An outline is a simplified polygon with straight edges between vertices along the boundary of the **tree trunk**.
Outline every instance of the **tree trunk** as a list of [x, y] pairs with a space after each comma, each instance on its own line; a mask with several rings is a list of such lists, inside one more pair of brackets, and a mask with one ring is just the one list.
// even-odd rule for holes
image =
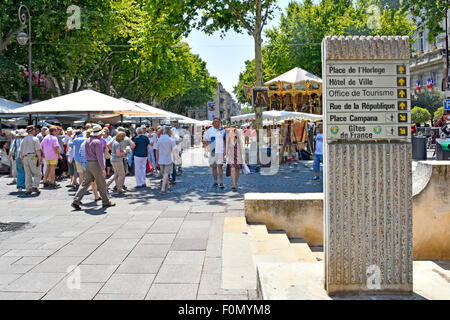
[[[255, 25], [255, 29], [253, 34], [255, 50], [255, 75], [256, 79], [255, 86], [258, 87], [263, 86], [263, 78], [262, 55], [262, 39], [261, 35], [262, 31], [262, 23], [261, 10], [262, 12], [261, 1], [263, 0], [256, 0], [256, 12], [255, 19], [256, 17]], [[255, 118], [255, 125], [257, 141], [257, 162], [259, 165], [260, 158], [259, 154], [260, 136], [260, 131], [262, 128], [262, 112], [261, 108], [254, 108]]]

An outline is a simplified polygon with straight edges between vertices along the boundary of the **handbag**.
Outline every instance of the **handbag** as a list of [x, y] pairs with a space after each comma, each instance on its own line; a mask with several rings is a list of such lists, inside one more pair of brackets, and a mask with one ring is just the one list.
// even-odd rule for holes
[[250, 174], [250, 169], [249, 169], [247, 164], [245, 162], [243, 165], [243, 171], [245, 175]]
[[146, 174], [150, 173], [151, 171], [152, 173], [153, 168], [149, 160], [147, 158], [146, 170]]
[[227, 164], [226, 171], [226, 176], [229, 177], [231, 176], [231, 165], [229, 164]]

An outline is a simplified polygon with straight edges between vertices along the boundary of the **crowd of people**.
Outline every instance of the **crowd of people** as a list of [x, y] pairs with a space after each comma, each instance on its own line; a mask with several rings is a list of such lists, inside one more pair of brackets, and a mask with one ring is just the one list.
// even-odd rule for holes
[[[110, 201], [108, 190], [120, 194], [126, 193], [125, 177], [130, 171], [134, 172], [136, 183], [135, 189], [146, 188], [146, 175], [151, 174], [162, 179], [160, 193], [165, 194], [171, 191], [171, 186], [176, 184], [177, 175], [182, 174], [182, 153], [186, 140], [191, 140], [176, 119], [171, 126], [158, 126], [154, 129], [145, 125], [139, 126], [134, 130], [122, 127], [108, 125], [104, 127], [98, 124], [87, 124], [82, 128], [68, 128], [64, 131], [61, 127], [51, 126], [38, 129], [33, 125], [15, 131], [13, 139], [2, 145], [0, 154], [2, 167], [10, 167], [13, 180], [10, 184], [16, 184], [18, 191], [28, 195], [41, 193], [40, 186], [47, 189], [61, 188], [60, 180], [68, 179], [67, 187], [77, 192], [71, 204], [75, 210], [80, 210], [81, 201], [88, 190], [92, 190], [95, 201], [102, 201], [102, 207], [108, 207], [116, 205]], [[231, 176], [233, 183], [232, 191], [237, 191], [239, 176], [245, 162], [244, 136], [234, 127], [226, 131], [221, 125], [221, 121], [216, 118], [213, 122], [213, 126], [204, 132], [203, 140], [209, 151], [209, 161], [214, 180], [214, 186], [224, 188], [223, 178], [224, 173], [223, 166], [227, 165], [226, 176]]]

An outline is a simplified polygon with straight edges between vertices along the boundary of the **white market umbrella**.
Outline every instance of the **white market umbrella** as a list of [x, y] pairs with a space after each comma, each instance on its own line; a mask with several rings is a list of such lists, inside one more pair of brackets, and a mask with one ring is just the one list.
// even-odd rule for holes
[[99, 93], [93, 90], [85, 90], [57, 97], [19, 108], [13, 110], [12, 113], [23, 114], [81, 114], [98, 113], [121, 114], [132, 113], [141, 114], [146, 112], [146, 111], [134, 104], [117, 99], [110, 96]]
[[14, 102], [0, 97], [0, 113], [10, 113], [11, 111], [21, 107], [22, 105], [19, 103]]

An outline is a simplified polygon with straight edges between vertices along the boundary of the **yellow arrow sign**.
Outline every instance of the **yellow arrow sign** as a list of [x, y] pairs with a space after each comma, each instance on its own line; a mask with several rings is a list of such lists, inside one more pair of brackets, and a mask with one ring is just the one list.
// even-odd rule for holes
[[406, 82], [405, 78], [400, 78], [398, 79], [398, 83], [400, 86], [404, 86]]
[[404, 90], [400, 90], [399, 93], [398, 93], [401, 98], [404, 98], [406, 94]]
[[405, 72], [405, 67], [403, 65], [399, 65], [401, 66], [398, 66], [398, 71], [400, 74], [404, 74]]
[[399, 114], [399, 121], [401, 122], [405, 122], [407, 121], [407, 117], [406, 114]]
[[407, 135], [407, 131], [405, 130], [408, 130], [404, 127], [400, 127], [399, 130], [399, 135], [401, 136], [405, 136]]
[[406, 103], [404, 102], [400, 102], [399, 106], [401, 110], [405, 110], [406, 108]]

